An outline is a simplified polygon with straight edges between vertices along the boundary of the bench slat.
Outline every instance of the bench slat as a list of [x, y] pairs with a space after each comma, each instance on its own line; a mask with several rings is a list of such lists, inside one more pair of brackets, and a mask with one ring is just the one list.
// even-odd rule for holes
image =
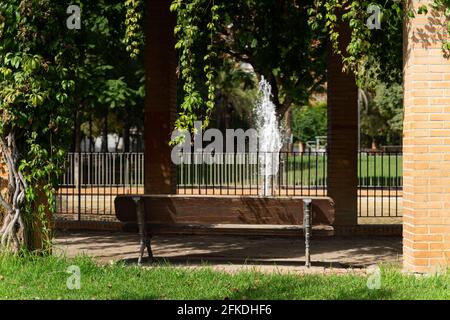
[[[198, 224], [147, 224], [147, 230], [152, 234], [177, 235], [211, 235], [215, 234], [226, 235], [266, 236], [289, 236], [296, 237], [303, 236], [303, 226], [268, 225], [240, 225], [216, 224], [212, 225]], [[319, 236], [330, 236], [334, 235], [334, 228], [330, 226], [319, 225], [311, 227], [314, 237]], [[137, 223], [125, 223], [123, 226], [123, 230], [137, 232]]]

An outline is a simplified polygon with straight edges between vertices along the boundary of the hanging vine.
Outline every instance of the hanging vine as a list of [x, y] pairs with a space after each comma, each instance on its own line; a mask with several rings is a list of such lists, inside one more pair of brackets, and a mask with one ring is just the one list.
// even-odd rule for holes
[[[180, 129], [192, 129], [193, 123], [203, 115], [204, 125], [208, 124], [209, 114], [214, 107], [215, 91], [213, 80], [215, 75], [211, 63], [216, 57], [213, 43], [219, 21], [218, 11], [221, 7], [210, 0], [174, 0], [170, 9], [177, 14], [177, 24], [175, 32], [177, 38], [176, 47], [179, 51], [180, 55], [179, 63], [184, 96], [180, 108], [181, 112], [175, 126]], [[360, 73], [364, 72], [368, 54], [374, 47], [372, 30], [367, 27], [367, 20], [371, 13], [367, 10], [370, 5], [377, 4], [381, 9], [381, 22], [387, 24], [392, 20], [401, 18], [404, 11], [404, 4], [400, 1], [381, 0], [377, 1], [369, 0], [333, 0], [321, 1], [315, 0], [309, 11], [311, 27], [316, 27], [325, 25], [328, 36], [335, 52], [342, 57], [344, 69], [354, 72], [358, 80]], [[450, 18], [450, 0], [434, 0], [430, 7], [443, 13], [445, 17]], [[349, 25], [351, 34], [350, 41], [345, 48], [341, 44], [340, 28], [344, 22]], [[427, 12], [427, 5], [422, 5], [415, 11], [410, 9], [407, 14], [412, 17], [416, 14], [422, 14]], [[443, 50], [449, 50], [450, 43], [447, 39], [443, 44]], [[210, 13], [209, 22], [205, 25], [205, 14]], [[209, 36], [209, 43], [205, 42], [205, 36]], [[398, 50], [394, 46], [385, 50]], [[450, 22], [447, 22], [448, 30], [450, 35]], [[200, 82], [199, 77], [205, 80]], [[387, 55], [391, 58], [395, 55]]]
[[[323, 22], [326, 28], [326, 32], [335, 53], [341, 56], [343, 64], [344, 70], [354, 72], [357, 77], [364, 70], [362, 67], [367, 61], [368, 54], [376, 44], [373, 43], [373, 31], [368, 28], [367, 21], [371, 13], [367, 11], [370, 6], [378, 3], [377, 2], [364, 0], [329, 0], [324, 3], [315, 0], [315, 5], [310, 8], [310, 25], [314, 28], [320, 25], [319, 20]], [[399, 15], [402, 15], [403, 10], [401, 2], [389, 1], [378, 1], [381, 12], [380, 18], [382, 23], [387, 23], [391, 20], [397, 19]], [[347, 25], [350, 29], [350, 41], [346, 47], [342, 47], [341, 36], [341, 29], [343, 25]], [[390, 50], [394, 48], [386, 48], [386, 50]], [[401, 32], [401, 30], [396, 31]]]
[[142, 48], [144, 44], [144, 34], [143, 30], [142, 25], [144, 14], [144, 7], [143, 0], [126, 0], [125, 3], [126, 10], [125, 25], [125, 35], [124, 42], [126, 46], [126, 49], [132, 59], [136, 59], [140, 55]]
[[214, 39], [219, 18], [219, 6], [212, 1], [208, 0], [193, 0], [189, 1], [175, 0], [171, 5], [170, 10], [177, 13], [177, 24], [174, 31], [177, 39], [175, 48], [179, 51], [179, 67], [181, 71], [181, 78], [184, 95], [183, 100], [180, 106], [180, 113], [175, 125], [178, 129], [191, 131], [194, 126], [194, 122], [202, 119], [204, 127], [208, 126], [211, 112], [214, 108], [215, 96], [215, 86], [214, 82], [215, 72], [213, 66], [213, 61], [217, 56], [214, 50]]
[[[405, 4], [400, 1], [393, 1], [385, 0], [381, 1], [359, 0], [329, 0], [324, 3], [320, 1], [315, 1], [315, 5], [311, 8], [310, 14], [312, 17], [310, 23], [313, 27], [320, 25], [316, 20], [324, 20], [327, 30], [328, 36], [335, 52], [342, 57], [344, 68], [349, 71], [353, 71], [357, 77], [364, 69], [360, 67], [366, 62], [365, 58], [372, 48], [373, 44], [371, 41], [372, 31], [368, 28], [366, 23], [369, 16], [367, 9], [370, 5], [377, 4], [381, 9], [381, 14], [380, 18], [382, 23], [387, 23], [393, 16], [403, 12]], [[441, 12], [447, 20], [447, 30], [450, 36], [450, 0], [434, 0], [429, 6], [438, 12]], [[343, 22], [347, 23], [351, 30], [351, 38], [347, 47], [343, 48], [340, 42], [340, 33], [339, 28]], [[428, 11], [428, 6], [424, 4], [415, 9], [408, 9], [407, 13], [410, 18], [414, 18], [418, 14], [426, 14]], [[445, 39], [442, 45], [444, 51], [450, 50], [450, 39]], [[387, 51], [392, 48], [386, 48]]]

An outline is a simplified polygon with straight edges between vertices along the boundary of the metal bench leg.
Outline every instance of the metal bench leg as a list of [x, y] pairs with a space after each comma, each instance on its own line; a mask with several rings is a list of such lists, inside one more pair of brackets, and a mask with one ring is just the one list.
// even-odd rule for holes
[[312, 200], [310, 199], [305, 199], [303, 200], [304, 208], [304, 219], [303, 224], [305, 240], [305, 265], [308, 269], [309, 268], [311, 267], [310, 254], [310, 248], [311, 226], [311, 204]]
[[145, 243], [147, 250], [149, 259], [150, 261], [153, 257], [153, 253], [151, 247], [151, 236], [147, 236], [146, 241], [145, 239]]
[[143, 205], [141, 199], [141, 197], [134, 197], [133, 199], [136, 205], [136, 211], [139, 234], [140, 250], [140, 251], [138, 259], [138, 265], [141, 265], [144, 254], [145, 248], [147, 248], [149, 254], [149, 258], [152, 258], [153, 256], [151, 249], [151, 245], [150, 240], [147, 236], [146, 224], [145, 219], [145, 210], [143, 210]]
[[138, 259], [138, 265], [141, 265], [143, 256], [144, 254], [145, 247], [145, 243], [141, 238], [140, 243], [140, 251]]

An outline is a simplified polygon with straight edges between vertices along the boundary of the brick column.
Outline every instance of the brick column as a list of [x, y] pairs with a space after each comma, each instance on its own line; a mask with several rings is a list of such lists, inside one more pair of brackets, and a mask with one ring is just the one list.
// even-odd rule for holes
[[[450, 266], [450, 60], [444, 57], [441, 48], [443, 38], [447, 37], [444, 20], [436, 12], [432, 11], [426, 16], [418, 16], [412, 19], [405, 17], [404, 44], [405, 63], [404, 68], [404, 91], [405, 103], [404, 110], [403, 167], [404, 182], [403, 201], [403, 250], [405, 270], [413, 272], [425, 272], [432, 271], [438, 266]], [[418, 7], [428, 1], [409, 0], [409, 6]]]
[[175, 48], [174, 29], [176, 18], [169, 10], [171, 0], [153, 0], [146, 2], [146, 48], [145, 53], [146, 85], [145, 128], [145, 193], [160, 194], [170, 194], [176, 192], [176, 172], [170, 156], [171, 150], [169, 143], [176, 114], [176, 74], [177, 60]]
[[[330, 44], [329, 47], [327, 79], [328, 87], [327, 95], [328, 105], [328, 179], [327, 183], [328, 195], [335, 201], [336, 225], [357, 225], [357, 162], [358, 140], [358, 93], [355, 79], [352, 73], [346, 73], [342, 72], [342, 62], [340, 57], [335, 55]], [[340, 40], [343, 48], [345, 48], [349, 40], [349, 27], [342, 24], [340, 32]]]

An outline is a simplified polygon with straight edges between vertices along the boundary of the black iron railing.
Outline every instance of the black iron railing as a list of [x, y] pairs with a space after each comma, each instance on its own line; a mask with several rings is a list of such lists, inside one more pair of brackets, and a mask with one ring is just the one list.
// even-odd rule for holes
[[[323, 152], [312, 152], [247, 153], [221, 154], [190, 153], [182, 155], [177, 161], [177, 193], [189, 195], [201, 194], [224, 195], [327, 196], [327, 154]], [[108, 219], [114, 217], [114, 197], [119, 194], [142, 194], [144, 190], [144, 153], [69, 153], [66, 172], [62, 178], [56, 195], [58, 216], [75, 219], [94, 219], [103, 218]], [[398, 217], [402, 216], [402, 154], [398, 152], [358, 152], [358, 214], [360, 218]]]
[[359, 179], [358, 198], [358, 211], [360, 217], [400, 217], [402, 213], [403, 159], [401, 152], [360, 152], [358, 159], [358, 175]]
[[282, 152], [276, 153], [261, 152], [257, 153], [214, 154], [194, 153], [184, 156], [183, 161], [179, 161], [177, 168], [178, 183], [177, 187], [178, 193], [183, 194], [249, 195], [287, 195], [307, 195], [316, 196], [326, 194], [326, 153], [322, 152], [295, 153], [291, 152]]

